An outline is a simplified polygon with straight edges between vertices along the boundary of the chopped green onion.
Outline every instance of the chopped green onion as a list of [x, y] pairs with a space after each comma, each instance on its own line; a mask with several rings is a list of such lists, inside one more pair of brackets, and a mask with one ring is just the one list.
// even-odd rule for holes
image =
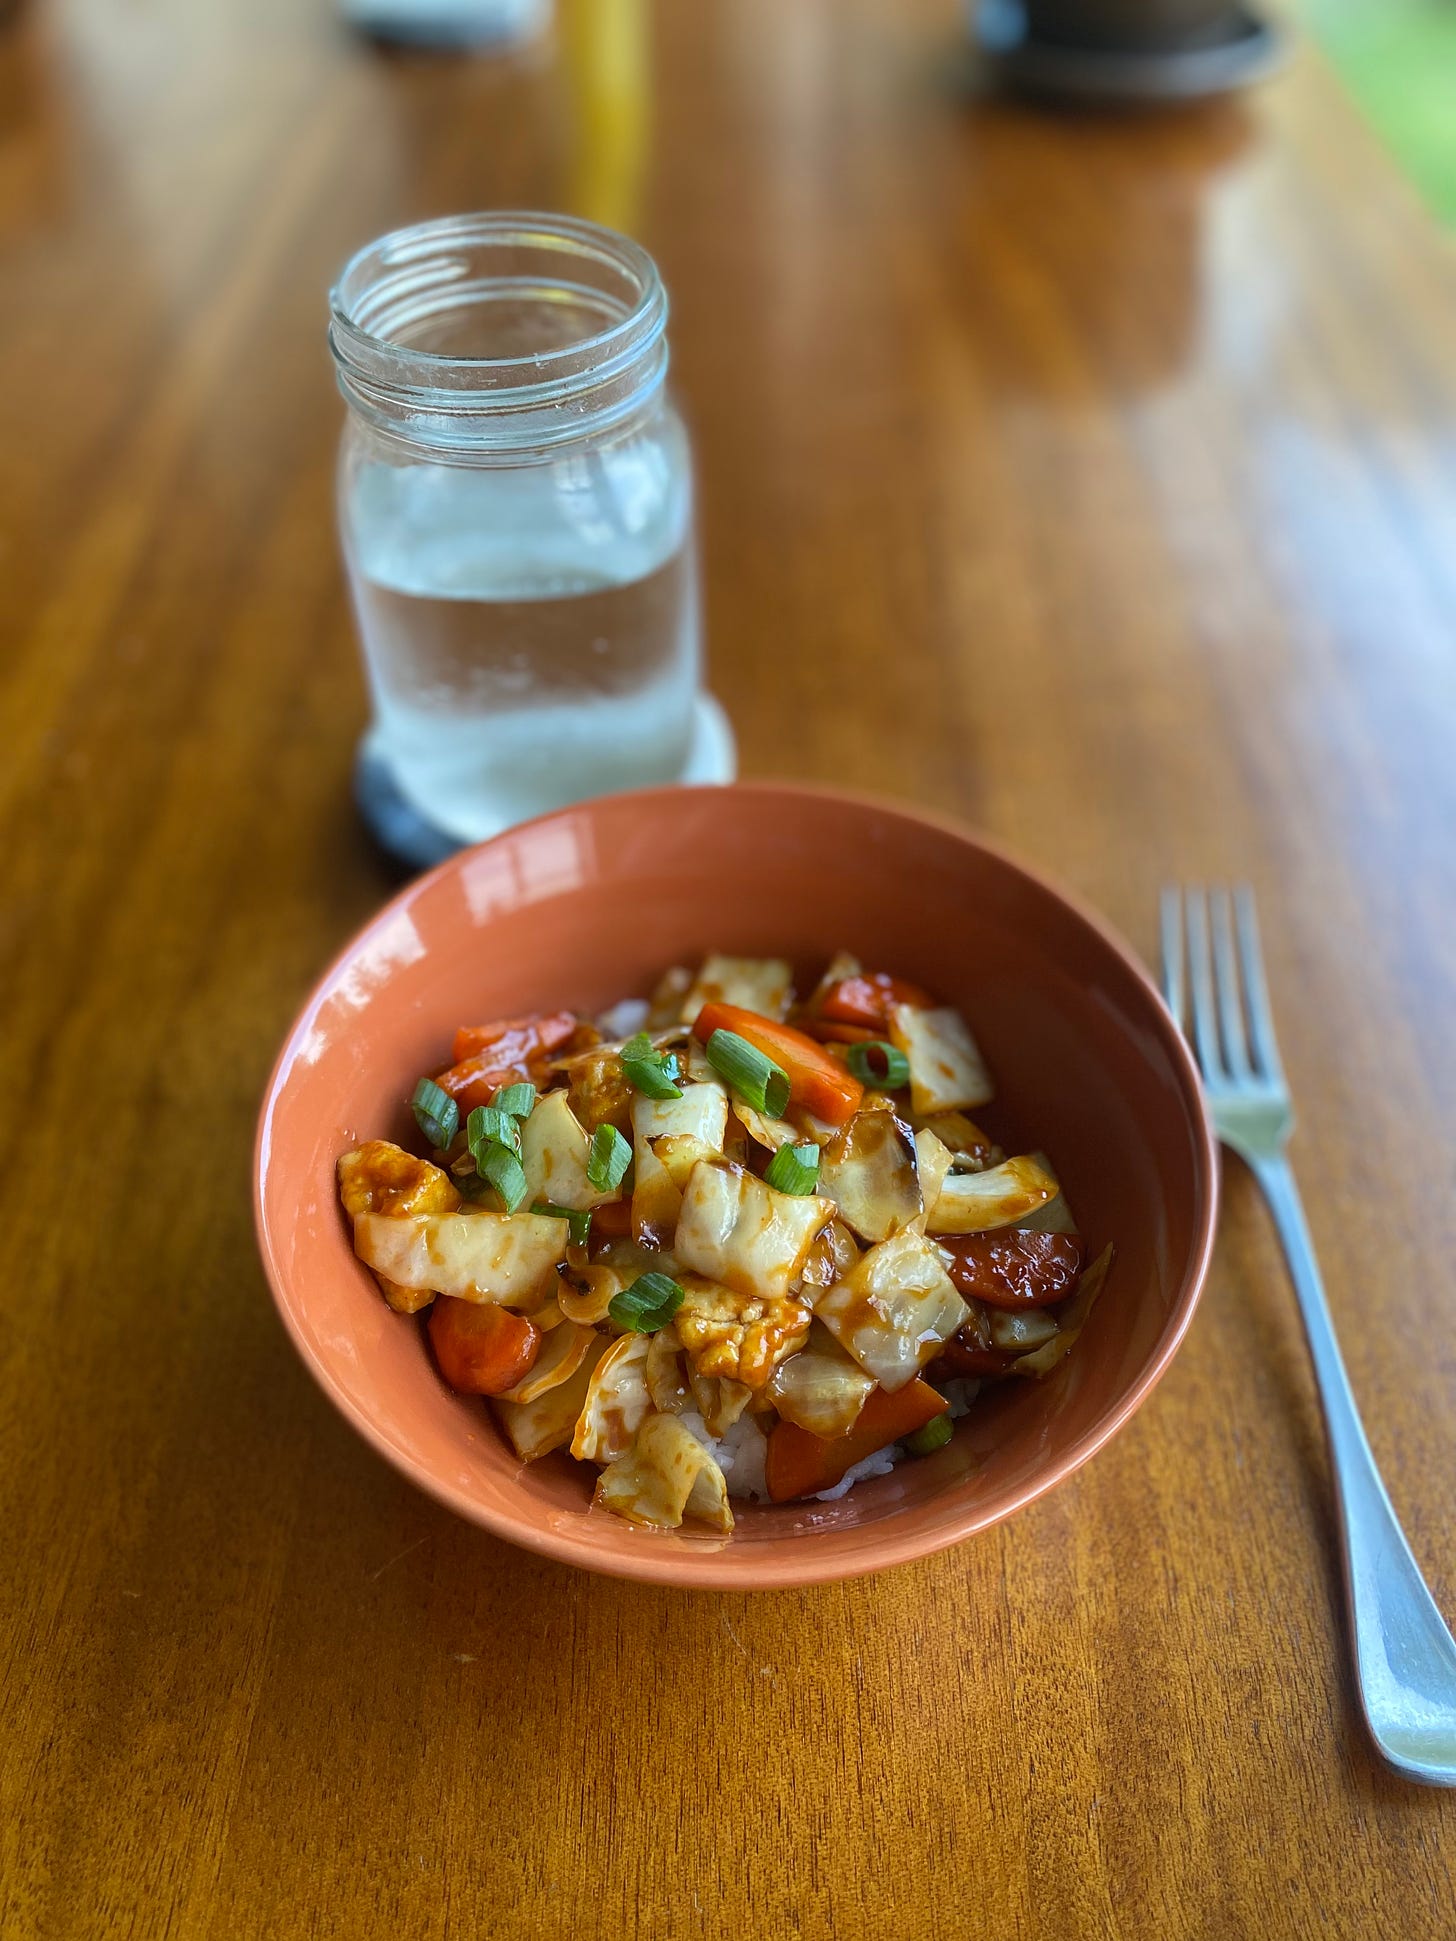
[[430, 1078], [424, 1076], [418, 1083], [412, 1096], [411, 1105], [418, 1126], [433, 1148], [440, 1150], [448, 1148], [455, 1136], [459, 1123], [459, 1110], [456, 1101]]
[[909, 1454], [918, 1457], [929, 1456], [951, 1441], [953, 1434], [953, 1426], [949, 1413], [944, 1413], [934, 1418], [904, 1440], [904, 1447]]
[[591, 1185], [599, 1191], [615, 1191], [625, 1176], [632, 1159], [632, 1146], [614, 1126], [605, 1123], [594, 1131], [587, 1161], [587, 1176]]
[[611, 1299], [607, 1313], [612, 1322], [626, 1332], [654, 1333], [670, 1321], [685, 1298], [684, 1289], [667, 1275], [649, 1271]]
[[647, 1097], [660, 1100], [673, 1100], [681, 1098], [683, 1092], [677, 1082], [676, 1059], [665, 1059], [653, 1049], [649, 1035], [644, 1031], [635, 1035], [622, 1046], [620, 1061], [624, 1075], [635, 1090]]
[[569, 1243], [574, 1246], [585, 1246], [589, 1237], [592, 1216], [590, 1211], [569, 1208], [546, 1201], [535, 1201], [529, 1210], [536, 1215], [567, 1220]]
[[781, 1117], [789, 1102], [790, 1082], [786, 1072], [746, 1039], [731, 1031], [718, 1029], [711, 1034], [706, 1047], [706, 1055], [714, 1070], [750, 1105], [771, 1117]]
[[496, 1191], [490, 1179], [471, 1171], [470, 1173], [456, 1176], [455, 1183], [462, 1196], [473, 1203], [485, 1202]]
[[501, 1089], [493, 1096], [492, 1108], [515, 1119], [524, 1119], [529, 1117], [535, 1106], [537, 1095], [537, 1086], [528, 1082], [516, 1082]]
[[484, 1151], [492, 1145], [499, 1144], [519, 1155], [520, 1149], [520, 1132], [518, 1120], [497, 1106], [473, 1108], [467, 1120], [467, 1140], [471, 1151], [476, 1157], [478, 1165]]
[[853, 1076], [863, 1083], [882, 1089], [893, 1090], [908, 1084], [910, 1074], [909, 1061], [903, 1052], [893, 1045], [880, 1041], [855, 1042], [847, 1047], [846, 1061]]
[[813, 1142], [795, 1146], [786, 1144], [775, 1153], [764, 1173], [764, 1179], [769, 1186], [785, 1194], [799, 1196], [811, 1195], [816, 1190], [820, 1158], [819, 1148]]
[[516, 1212], [527, 1193], [528, 1185], [526, 1175], [518, 1157], [503, 1145], [496, 1144], [489, 1148], [477, 1161], [479, 1173], [495, 1187], [508, 1214]]

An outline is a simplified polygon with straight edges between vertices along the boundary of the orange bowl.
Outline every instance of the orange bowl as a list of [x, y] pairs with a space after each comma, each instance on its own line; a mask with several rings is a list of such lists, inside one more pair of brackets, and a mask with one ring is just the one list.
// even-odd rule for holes
[[[566, 809], [459, 854], [406, 888], [366, 927], [321, 979], [286, 1041], [266, 1091], [256, 1142], [255, 1201], [261, 1253], [282, 1318], [307, 1365], [341, 1413], [402, 1473], [462, 1516], [513, 1542], [594, 1571], [676, 1585], [774, 1588], [844, 1578], [924, 1556], [1004, 1519], [1075, 1471], [1130, 1418], [1168, 1364], [1189, 1323], [1208, 1268], [1216, 1215], [1217, 1153], [1195, 1069], [1173, 1020], [1132, 952], [1092, 915], [997, 849], [948, 823], [880, 802], [794, 786], [651, 790]], [[716, 950], [788, 956], [811, 978], [840, 945], [962, 1007], [998, 1080], [998, 1104], [980, 1116], [1008, 1150], [1047, 1150], [1094, 1253], [1114, 1241], [1117, 1263], [1074, 1353], [1046, 1381], [1005, 1383], [984, 1391], [945, 1450], [858, 1486], [839, 1502], [738, 1506], [735, 1533], [644, 1530], [589, 1507], [591, 1472], [561, 1454], [523, 1468], [479, 1402], [452, 1394], [437, 1377], [418, 1321], [390, 1313], [354, 1252], [333, 1184], [337, 1155], [370, 1136], [412, 1137], [406, 1100], [419, 1073], [441, 1067], [457, 1023], [540, 1008], [596, 1009], [649, 990], [663, 967]]]

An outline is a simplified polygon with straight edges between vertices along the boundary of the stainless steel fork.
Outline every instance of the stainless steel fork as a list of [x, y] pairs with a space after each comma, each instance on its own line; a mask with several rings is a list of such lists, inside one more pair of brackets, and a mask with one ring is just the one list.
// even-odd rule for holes
[[1378, 1750], [1390, 1765], [1411, 1780], [1456, 1786], [1456, 1645], [1428, 1590], [1393, 1510], [1366, 1439], [1336, 1340], [1298, 1190], [1285, 1153], [1295, 1119], [1275, 1040], [1252, 893], [1168, 889], [1162, 899], [1163, 979], [1168, 1005], [1184, 1029], [1191, 1000], [1192, 1039], [1217, 1134], [1254, 1172], [1273, 1215], [1296, 1291], [1323, 1408], [1338, 1507], [1358, 1686], [1365, 1719]]

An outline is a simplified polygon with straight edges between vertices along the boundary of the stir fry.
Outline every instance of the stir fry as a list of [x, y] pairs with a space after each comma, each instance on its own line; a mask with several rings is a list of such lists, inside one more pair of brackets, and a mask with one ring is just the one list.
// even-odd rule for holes
[[676, 1528], [687, 1518], [730, 1531], [732, 1498], [781, 1502], [842, 1495], [857, 1482], [945, 1447], [983, 1383], [1048, 1374], [1073, 1347], [1105, 1282], [1113, 1249], [1092, 1260], [1046, 1156], [1004, 1153], [973, 1118], [994, 1096], [985, 1060], [961, 1015], [916, 986], [839, 953], [808, 997], [796, 999], [787, 961], [711, 956], [697, 971], [669, 969], [648, 1001], [628, 1000], [595, 1021], [564, 1011], [460, 1027], [447, 1066], [419, 1081], [410, 1103], [429, 1158], [377, 1139], [339, 1158], [338, 1184], [357, 1252], [398, 1314], [421, 1314], [439, 1372], [456, 1392], [483, 1397], [522, 1462], [562, 1450], [596, 1469], [595, 1504], [637, 1524]]

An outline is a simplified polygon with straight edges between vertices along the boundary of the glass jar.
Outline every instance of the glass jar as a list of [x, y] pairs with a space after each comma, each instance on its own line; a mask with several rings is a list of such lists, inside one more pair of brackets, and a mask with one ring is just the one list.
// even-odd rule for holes
[[376, 716], [372, 742], [407, 802], [445, 837], [467, 842], [582, 797], [681, 778], [688, 771], [701, 659], [689, 441], [666, 392], [668, 299], [651, 258], [626, 238], [573, 218], [501, 212], [444, 219], [386, 236], [351, 259], [332, 294], [331, 344], [348, 413], [339, 469], [339, 523]]

